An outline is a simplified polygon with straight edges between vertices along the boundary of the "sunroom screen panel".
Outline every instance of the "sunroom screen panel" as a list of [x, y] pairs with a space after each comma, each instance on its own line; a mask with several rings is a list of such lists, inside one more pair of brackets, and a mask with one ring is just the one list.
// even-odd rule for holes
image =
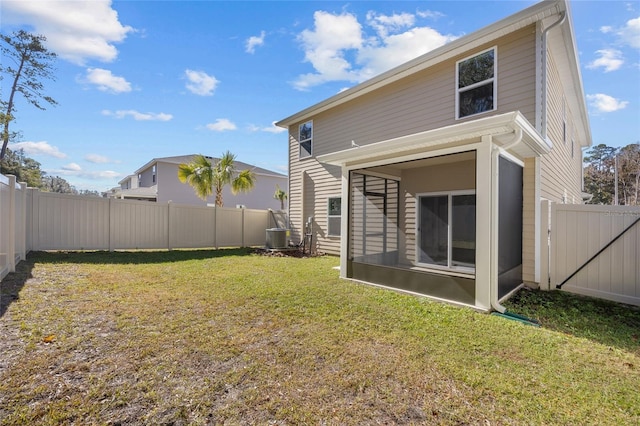
[[399, 186], [397, 181], [353, 172], [351, 176], [350, 241], [350, 259], [357, 262], [382, 265], [395, 265], [398, 260], [398, 190]]

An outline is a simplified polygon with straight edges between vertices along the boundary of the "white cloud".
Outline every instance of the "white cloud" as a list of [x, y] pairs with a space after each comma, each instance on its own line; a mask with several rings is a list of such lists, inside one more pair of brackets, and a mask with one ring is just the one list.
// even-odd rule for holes
[[454, 40], [455, 36], [442, 34], [429, 27], [414, 27], [415, 16], [408, 13], [385, 15], [369, 12], [366, 17], [367, 24], [375, 31], [375, 35], [367, 35], [355, 16], [348, 13], [337, 15], [322, 11], [316, 11], [314, 15], [314, 30], [306, 29], [299, 34], [298, 39], [305, 52], [305, 60], [313, 66], [315, 72], [301, 75], [292, 84], [299, 90], [306, 90], [316, 85], [331, 81], [343, 81], [358, 83], [363, 81]]
[[70, 163], [62, 167], [63, 170], [75, 172], [80, 171], [82, 170], [81, 166], [76, 163]]
[[36, 142], [28, 141], [13, 143], [8, 146], [13, 151], [23, 150], [26, 154], [33, 155], [44, 155], [53, 157], [58, 158], [65, 158], [68, 156], [60, 151], [57, 147], [51, 145], [45, 141]]
[[47, 173], [51, 175], [70, 176], [94, 180], [113, 179], [122, 177], [122, 174], [111, 170], [102, 171], [90, 170], [84, 170], [78, 165], [74, 163], [69, 164], [60, 168], [62, 169], [57, 169], [47, 170]]
[[252, 36], [247, 39], [246, 44], [246, 52], [249, 53], [253, 54], [255, 52], [255, 48], [258, 46], [262, 46], [264, 43], [265, 35], [265, 31], [261, 31], [260, 36]]
[[617, 31], [617, 33], [623, 43], [624, 43], [635, 49], [640, 49], [640, 17], [627, 21], [626, 25]]
[[108, 163], [110, 162], [109, 158], [106, 157], [98, 154], [88, 154], [83, 158], [87, 161], [96, 164], [101, 164]]
[[605, 94], [598, 93], [598, 94], [587, 95], [587, 99], [592, 107], [596, 109], [597, 112], [614, 112], [623, 109], [628, 105], [629, 101], [622, 101]]
[[107, 92], [118, 93], [124, 93], [132, 91], [131, 85], [125, 78], [113, 75], [109, 70], [98, 68], [88, 68], [86, 74], [86, 81], [97, 86], [99, 90]]
[[135, 31], [132, 27], [121, 24], [117, 13], [111, 6], [111, 0], [77, 1], [32, 1], [28, 0], [16, 1], [3, 1], [2, 9], [3, 21], [18, 24], [33, 26], [34, 33], [46, 35], [47, 39], [47, 46], [62, 58], [82, 66], [87, 60], [93, 59], [105, 62], [113, 61], [117, 57], [118, 52], [114, 44], [123, 41], [130, 32]]
[[128, 116], [132, 117], [135, 121], [169, 121], [174, 117], [170, 114], [162, 113], [143, 113], [133, 110], [116, 110], [118, 111], [103, 110], [102, 114], [106, 116], [111, 116], [120, 119], [124, 118]]
[[415, 15], [406, 13], [389, 15], [382, 15], [371, 11], [366, 14], [367, 24], [375, 29], [379, 36], [383, 38], [387, 37], [388, 34], [398, 32], [404, 28], [413, 26], [415, 23]]
[[587, 68], [593, 69], [600, 68], [600, 67], [604, 69], [604, 72], [614, 71], [618, 69], [623, 65], [624, 61], [622, 58], [622, 52], [618, 50], [614, 49], [604, 49], [596, 51], [596, 52], [600, 57], [588, 64]]
[[613, 27], [609, 26], [601, 26], [600, 29], [601, 32], [605, 34], [609, 33], [613, 31]]
[[444, 35], [429, 27], [417, 27], [402, 33], [388, 36], [383, 41], [383, 45], [364, 48], [358, 55], [358, 62], [364, 64], [363, 71], [363, 76], [369, 78], [374, 76], [426, 53], [443, 45], [455, 39], [453, 35]]
[[354, 15], [346, 13], [335, 15], [322, 11], [315, 11], [314, 16], [314, 30], [303, 30], [298, 37], [305, 51], [305, 61], [310, 62], [317, 73], [301, 75], [294, 84], [297, 89], [302, 90], [328, 81], [343, 80], [355, 82], [360, 80], [359, 75], [351, 70], [351, 65], [345, 57], [347, 51], [353, 49], [359, 49], [363, 46], [362, 27]]
[[263, 127], [255, 126], [253, 125], [249, 126], [249, 130], [253, 132], [265, 132], [277, 134], [282, 133], [287, 131], [287, 129], [279, 127], [275, 125], [276, 121], [273, 121], [270, 126]]
[[435, 11], [428, 10], [422, 11], [418, 10], [416, 13], [419, 17], [424, 18], [437, 19], [445, 16], [443, 13]]
[[219, 82], [214, 76], [211, 76], [202, 71], [196, 71], [188, 69], [184, 71], [188, 82], [186, 86], [189, 91], [197, 95], [204, 96], [211, 96], [216, 88]]
[[229, 120], [225, 118], [220, 118], [215, 121], [215, 123], [210, 123], [206, 125], [206, 128], [213, 131], [218, 131], [222, 132], [223, 131], [235, 130], [238, 128], [237, 127], [234, 123]]

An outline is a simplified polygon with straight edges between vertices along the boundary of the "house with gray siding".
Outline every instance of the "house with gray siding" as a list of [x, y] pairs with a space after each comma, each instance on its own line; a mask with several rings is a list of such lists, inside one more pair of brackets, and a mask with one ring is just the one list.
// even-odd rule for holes
[[[121, 188], [110, 191], [109, 196], [117, 198], [147, 200], [162, 203], [172, 202], [177, 204], [200, 205], [215, 204], [215, 193], [205, 201], [200, 199], [189, 184], [180, 182], [178, 178], [178, 166], [183, 163], [188, 163], [192, 161], [194, 155], [183, 155], [170, 157], [154, 158], [130, 175], [119, 182]], [[273, 198], [275, 192], [278, 186], [283, 189], [288, 188], [288, 179], [286, 175], [235, 160], [235, 166], [238, 171], [250, 169], [256, 175], [256, 182], [252, 191], [245, 193], [233, 194], [227, 184], [223, 191], [223, 201], [225, 207], [243, 207], [253, 209], [265, 209], [280, 210], [281, 206], [279, 201]], [[214, 164], [219, 159], [212, 157], [208, 157]]]
[[541, 200], [547, 199], [558, 203], [582, 203], [582, 149], [592, 144], [569, 2], [554, 0], [538, 3], [279, 121], [277, 125], [289, 130], [289, 214], [293, 243], [302, 241], [306, 223], [311, 222], [315, 250], [340, 255], [340, 276], [486, 310], [505, 310], [499, 303], [524, 283], [536, 286], [540, 282]]

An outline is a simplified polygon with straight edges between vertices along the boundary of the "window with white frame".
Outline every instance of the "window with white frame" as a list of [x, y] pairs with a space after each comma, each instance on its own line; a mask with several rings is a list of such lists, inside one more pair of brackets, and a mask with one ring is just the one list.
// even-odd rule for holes
[[306, 158], [312, 156], [312, 149], [313, 127], [313, 121], [309, 121], [299, 125], [299, 132], [298, 136], [299, 146], [299, 158]]
[[341, 236], [341, 197], [329, 197], [328, 200], [328, 236]]
[[461, 118], [489, 111], [493, 111], [497, 108], [496, 99], [497, 95], [496, 72], [496, 49], [495, 47], [475, 55], [457, 62], [456, 67], [456, 118]]
[[437, 268], [473, 272], [475, 268], [476, 214], [476, 197], [474, 191], [456, 191], [452, 192], [422, 194], [417, 196], [417, 210], [418, 216], [416, 234], [417, 232], [417, 263], [423, 265]]

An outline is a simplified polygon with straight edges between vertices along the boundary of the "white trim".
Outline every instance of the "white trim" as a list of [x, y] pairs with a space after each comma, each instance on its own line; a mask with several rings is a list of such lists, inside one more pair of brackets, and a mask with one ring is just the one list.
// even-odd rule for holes
[[522, 168], [524, 168], [524, 162], [503, 149], [498, 147], [499, 151], [499, 156], [501, 156], [508, 160], [508, 161], [512, 162], [516, 164]]
[[[497, 110], [497, 82], [498, 70], [497, 66], [498, 62], [498, 49], [496, 44], [492, 47], [468, 56], [460, 60], [456, 61], [455, 68], [455, 119], [458, 120], [465, 119], [468, 117], [473, 117]], [[494, 51], [493, 58], [493, 75], [491, 78], [466, 86], [463, 91], [459, 87], [459, 66], [461, 63], [473, 58], [484, 54], [491, 51]], [[493, 96], [492, 109], [474, 113], [460, 117], [460, 106], [459, 102], [461, 93], [480, 87], [487, 85], [488, 84], [493, 84]]]
[[349, 243], [351, 230], [349, 226], [349, 206], [351, 205], [350, 192], [349, 170], [343, 167], [341, 170], [341, 195], [342, 199], [347, 201], [341, 203], [341, 227], [340, 248], [340, 278], [347, 278], [347, 267], [349, 255]]
[[[461, 195], [476, 195], [476, 189], [443, 191], [419, 193], [415, 193], [415, 202], [416, 220], [414, 225], [415, 237], [415, 255], [414, 264], [419, 267], [440, 271], [464, 273], [475, 276], [475, 264], [473, 268], [469, 267], [452, 265], [452, 235], [453, 231], [452, 226], [452, 215], [453, 211], [452, 207], [453, 197]], [[448, 215], [447, 220], [447, 265], [442, 265], [420, 262], [421, 245], [421, 240], [419, 228], [421, 223], [421, 205], [420, 200], [424, 197], [439, 197], [441, 196], [447, 196], [448, 209], [447, 210]]]

